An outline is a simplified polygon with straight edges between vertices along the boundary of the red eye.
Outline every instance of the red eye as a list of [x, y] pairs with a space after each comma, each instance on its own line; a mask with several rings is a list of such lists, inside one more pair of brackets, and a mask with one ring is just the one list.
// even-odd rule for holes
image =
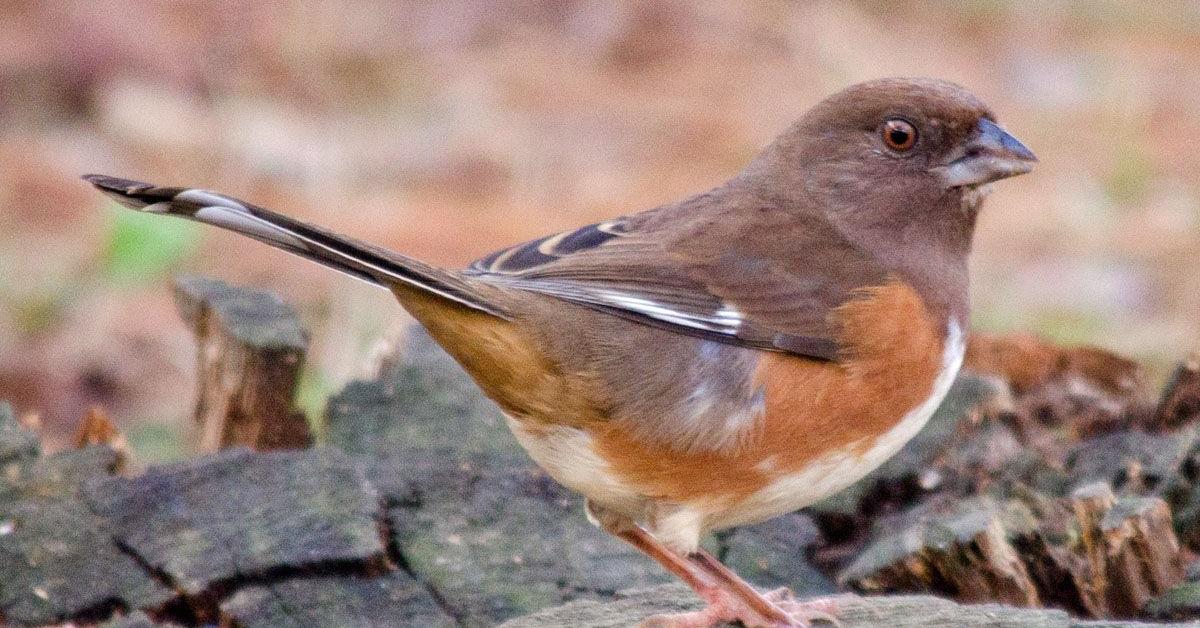
[[917, 140], [917, 132], [912, 124], [902, 119], [889, 119], [883, 126], [881, 132], [884, 143], [891, 149], [900, 152], [905, 152], [911, 149], [915, 144]]

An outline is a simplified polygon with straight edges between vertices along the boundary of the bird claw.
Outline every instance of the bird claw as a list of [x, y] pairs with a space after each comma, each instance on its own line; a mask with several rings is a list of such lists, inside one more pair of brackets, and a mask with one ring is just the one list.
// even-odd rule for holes
[[764, 594], [764, 598], [768, 600], [795, 622], [791, 626], [808, 628], [815, 622], [827, 623], [837, 628], [841, 628], [842, 624], [836, 616], [838, 608], [837, 601], [833, 597], [817, 598], [801, 601], [797, 600], [794, 593], [790, 589], [783, 587]]
[[762, 595], [788, 618], [782, 621], [764, 617], [747, 606], [730, 599], [722, 599], [711, 602], [707, 607], [699, 611], [678, 614], [656, 615], [648, 618], [639, 624], [640, 628], [709, 628], [729, 622], [738, 622], [748, 628], [813, 628], [814, 622], [822, 622], [840, 628], [843, 624], [836, 618], [837, 604], [835, 598], [819, 598], [802, 601], [797, 600], [793, 592], [786, 587]]

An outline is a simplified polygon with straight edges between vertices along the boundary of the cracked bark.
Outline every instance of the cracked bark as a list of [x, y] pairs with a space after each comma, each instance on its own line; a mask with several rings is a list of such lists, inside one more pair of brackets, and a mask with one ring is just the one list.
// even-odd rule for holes
[[380, 517], [379, 522], [381, 534], [385, 546], [388, 559], [392, 561], [396, 567], [406, 574], [427, 591], [429, 595], [435, 602], [440, 610], [446, 614], [453, 622], [455, 626], [461, 627], [465, 625], [459, 610], [450, 605], [445, 598], [432, 583], [422, 580], [409, 564], [402, 552], [391, 524], [389, 516], [390, 510], [403, 504], [403, 502], [385, 497], [380, 500]]

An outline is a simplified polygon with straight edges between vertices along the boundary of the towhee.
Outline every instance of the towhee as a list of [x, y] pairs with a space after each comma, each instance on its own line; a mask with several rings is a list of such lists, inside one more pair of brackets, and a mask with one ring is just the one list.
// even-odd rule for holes
[[1031, 171], [1035, 155], [996, 123], [994, 114], [959, 85], [928, 79], [882, 79], [849, 87], [816, 105], [729, 181], [691, 198], [497, 251], [461, 271], [438, 268], [217, 193], [90, 175], [85, 179], [127, 207], [219, 225], [389, 289], [504, 411], [515, 437], [551, 477], [586, 496], [589, 519], [642, 550], [696, 590], [709, 606], [700, 612], [654, 619], [660, 624], [700, 626], [737, 619], [749, 626], [796, 626], [829, 613], [831, 602], [797, 602], [784, 591], [762, 595], [697, 546], [708, 531], [761, 521], [803, 507], [852, 484], [892, 455], [922, 427], [947, 392], [962, 362], [968, 314], [968, 255], [977, 214], [992, 181]]

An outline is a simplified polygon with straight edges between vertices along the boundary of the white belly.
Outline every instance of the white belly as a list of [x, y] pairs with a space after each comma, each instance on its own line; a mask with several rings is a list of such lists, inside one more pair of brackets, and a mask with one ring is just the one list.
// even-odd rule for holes
[[608, 464], [596, 454], [591, 436], [583, 430], [567, 426], [545, 426], [535, 431], [526, 429], [520, 421], [510, 416], [506, 416], [510, 428], [519, 442], [537, 464], [559, 483], [602, 505], [634, 517], [640, 516], [644, 508], [645, 499], [616, 480]]

